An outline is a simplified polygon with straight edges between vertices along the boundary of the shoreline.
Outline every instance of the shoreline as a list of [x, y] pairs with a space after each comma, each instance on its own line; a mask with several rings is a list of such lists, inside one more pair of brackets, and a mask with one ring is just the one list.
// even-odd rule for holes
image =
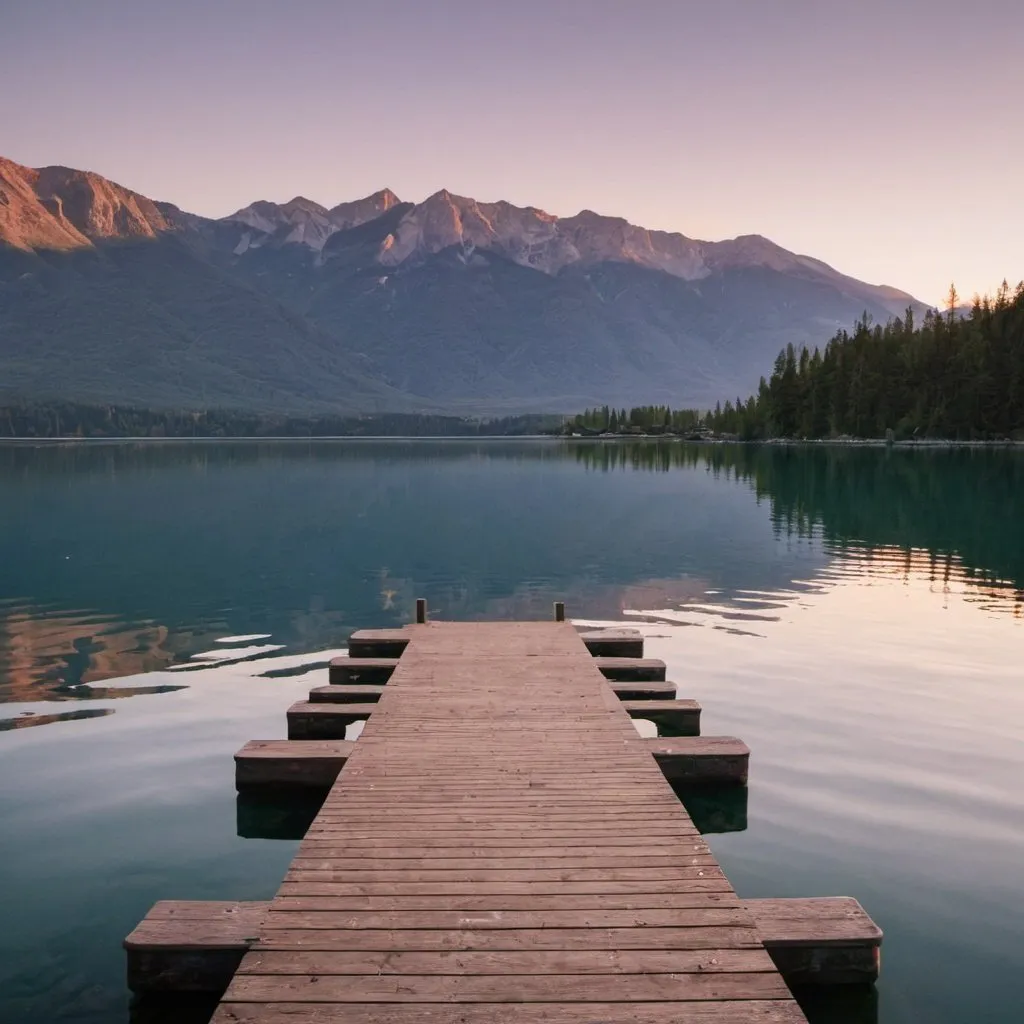
[[0, 437], [0, 446], [7, 444], [22, 446], [31, 445], [81, 445], [92, 446], [117, 443], [150, 444], [197, 443], [201, 444], [220, 443], [243, 443], [282, 442], [303, 444], [326, 442], [378, 442], [383, 441], [422, 442], [451, 441], [455, 442], [564, 440], [560, 435], [534, 434], [512, 435], [468, 435], [338, 435], [306, 436], [284, 435], [236, 435], [220, 437], [198, 436], [168, 436], [162, 437], [140, 436], [80, 437], [71, 436], [57, 437]]
[[719, 445], [730, 444], [750, 446], [783, 447], [843, 447], [921, 449], [949, 448], [1024, 449], [1024, 440], [961, 440], [931, 439], [888, 441], [875, 438], [841, 438], [799, 439], [781, 438], [746, 440], [735, 438], [715, 438], [689, 439], [673, 435], [640, 434], [636, 435], [602, 435], [590, 437], [574, 436], [563, 438], [568, 441], [578, 442], [661, 441], [698, 445]]
[[697, 445], [733, 445], [779, 447], [825, 447], [931, 449], [973, 448], [984, 449], [1024, 449], [1024, 440], [969, 440], [925, 439], [889, 441], [878, 438], [839, 438], [799, 439], [781, 438], [746, 440], [735, 438], [686, 438], [675, 435], [657, 434], [615, 434], [588, 436], [552, 434], [497, 435], [338, 435], [304, 436], [285, 435], [205, 437], [178, 436], [162, 437], [139, 436], [83, 437], [0, 437], [0, 445], [27, 446], [44, 446], [65, 445], [92, 446], [123, 443], [163, 445], [180, 443], [193, 444], [285, 443], [302, 444], [334, 442], [482, 442], [555, 441], [579, 443], [615, 443], [637, 441]]

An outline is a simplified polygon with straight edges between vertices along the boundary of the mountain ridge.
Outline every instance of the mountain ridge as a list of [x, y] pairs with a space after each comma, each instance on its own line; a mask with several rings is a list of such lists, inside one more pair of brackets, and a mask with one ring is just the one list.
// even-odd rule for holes
[[[488, 203], [440, 189], [419, 203], [404, 202], [389, 188], [330, 208], [300, 195], [282, 204], [259, 199], [222, 218], [206, 218], [148, 198], [97, 174], [63, 167], [31, 168], [0, 158], [0, 388], [61, 397], [118, 400], [122, 383], [139, 399], [195, 405], [207, 400], [174, 362], [174, 386], [147, 373], [147, 361], [168, 373], [168, 352], [219, 382], [220, 400], [294, 412], [356, 407], [548, 411], [592, 404], [662, 401], [697, 405], [751, 390], [784, 344], [819, 344], [865, 311], [881, 321], [922, 305], [900, 289], [866, 284], [754, 233], [712, 243], [583, 210], [568, 218], [502, 201]], [[108, 367], [81, 363], [83, 336]]]
[[[624, 217], [604, 215], [588, 209], [564, 218], [533, 206], [520, 207], [503, 200], [483, 202], [456, 194], [443, 187], [411, 207], [404, 224], [406, 237], [426, 219], [433, 221], [437, 233], [417, 246], [403, 244], [401, 223], [393, 241], [383, 244], [381, 264], [389, 267], [427, 251], [432, 254], [454, 244], [477, 246], [506, 241], [517, 225], [522, 243], [555, 240], [564, 261], [522, 258], [522, 252], [505, 252], [518, 262], [546, 272], [558, 271], [568, 262], [590, 263], [614, 258], [660, 269], [688, 280], [699, 280], [717, 269], [746, 265], [769, 266], [780, 271], [801, 268], [831, 275], [886, 294], [894, 300], [919, 303], [912, 295], [891, 285], [862, 282], [809, 255], [795, 253], [754, 232], [716, 241], [692, 238], [684, 234], [634, 225]], [[53, 214], [55, 221], [67, 220], [87, 241], [100, 237], [149, 236], [174, 227], [160, 214], [161, 205], [179, 209], [173, 204], [155, 202], [94, 172], [55, 166], [31, 169], [0, 156], [0, 189], [5, 168], [13, 168], [38, 181], [42, 199], [64, 204], [77, 187], [81, 211], [77, 220]], [[300, 195], [283, 204], [259, 199], [222, 218], [211, 218], [185, 213], [188, 218], [225, 224], [240, 223], [275, 238], [280, 244], [297, 243], [321, 250], [330, 234], [360, 226], [402, 202], [390, 188], [383, 188], [365, 197], [328, 207]], [[120, 199], [120, 217], [93, 209], [101, 204], [114, 211]], [[0, 222], [0, 242], [16, 244]], [[89, 185], [99, 194], [91, 204], [84, 200]], [[453, 214], [445, 225], [440, 207], [445, 207]], [[566, 242], [578, 252], [566, 259]], [[322, 225], [326, 231], [310, 231], [308, 224]], [[558, 229], [564, 226], [568, 239], [558, 238]]]

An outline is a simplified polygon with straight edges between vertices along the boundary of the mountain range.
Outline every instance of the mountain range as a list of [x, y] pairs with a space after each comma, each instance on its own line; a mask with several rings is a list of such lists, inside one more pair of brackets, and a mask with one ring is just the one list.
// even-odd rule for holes
[[649, 229], [587, 211], [565, 218], [503, 202], [485, 203], [441, 190], [419, 203], [404, 202], [389, 189], [329, 209], [300, 196], [284, 204], [258, 200], [221, 219], [204, 218], [147, 198], [92, 172], [56, 167], [34, 169], [0, 158], [0, 395], [181, 408], [217, 407], [295, 413], [440, 410], [455, 412], [572, 411], [588, 404], [699, 406], [750, 392], [784, 344], [819, 344], [866, 311], [879, 321], [923, 305], [904, 292], [855, 280], [810, 257], [794, 254], [756, 234], [714, 243]]

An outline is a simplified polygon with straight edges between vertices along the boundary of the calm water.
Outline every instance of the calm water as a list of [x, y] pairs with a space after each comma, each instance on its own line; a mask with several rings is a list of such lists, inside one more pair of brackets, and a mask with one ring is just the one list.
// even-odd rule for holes
[[811, 1007], [813, 1024], [1011, 1024], [1024, 1018], [1024, 573], [1024, 455], [996, 452], [812, 451], [556, 442], [316, 443], [0, 448], [0, 1022], [128, 1022], [121, 940], [157, 898], [260, 899], [272, 896], [295, 847], [303, 813], [235, 802], [231, 753], [247, 739], [284, 736], [284, 709], [326, 675], [320, 666], [354, 628], [407, 622], [417, 595], [441, 618], [546, 618], [556, 597], [580, 620], [640, 623], [683, 694], [703, 701], [705, 733], [739, 734], [753, 749], [748, 797], [692, 809], [717, 832], [709, 840], [742, 896], [855, 895], [886, 931], [879, 993]]

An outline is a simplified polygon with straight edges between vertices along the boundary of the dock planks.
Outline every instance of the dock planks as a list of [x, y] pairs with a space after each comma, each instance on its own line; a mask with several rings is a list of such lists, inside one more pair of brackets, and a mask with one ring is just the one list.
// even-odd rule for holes
[[[805, 1020], [758, 936], [753, 917], [732, 890], [602, 673], [629, 678], [629, 669], [610, 658], [594, 659], [569, 623], [429, 624], [409, 628], [409, 641], [369, 719], [300, 848], [214, 1018], [215, 1024], [301, 1024], [327, 1020], [360, 1024], [538, 1022], [574, 1024], [597, 1021], [799, 1024]], [[663, 665], [640, 665], [640, 677], [663, 677]]]
[[[375, 951], [267, 950], [247, 961], [241, 973], [317, 975], [343, 967], [348, 974], [448, 974], [469, 967], [477, 974], [543, 974], [568, 967], [576, 974], [731, 972], [755, 969], [762, 964], [760, 952], [737, 948], [708, 952], [702, 949], [562, 950], [557, 960], [542, 950], [514, 951], [466, 950], [456, 959], [422, 951]], [[270, 903], [176, 902], [160, 901], [126, 939], [129, 988], [134, 992], [206, 992], [222, 995], [257, 936]], [[867, 985], [877, 980], [882, 933], [856, 900], [844, 897], [801, 899], [759, 899], [742, 901], [753, 915], [763, 944], [788, 985]], [[429, 894], [365, 895], [337, 886], [318, 887], [316, 904], [327, 909], [355, 911], [408, 910], [453, 910], [470, 911], [540, 909], [692, 909], [712, 905], [718, 897], [672, 891], [671, 883], [652, 893], [653, 883], [637, 883], [644, 887], [637, 893], [544, 892], [527, 889], [482, 894], [468, 893], [457, 885]], [[310, 894], [289, 901], [288, 882], [279, 893], [282, 909], [304, 910], [310, 905]], [[730, 890], [725, 879], [709, 881], [707, 892]]]

